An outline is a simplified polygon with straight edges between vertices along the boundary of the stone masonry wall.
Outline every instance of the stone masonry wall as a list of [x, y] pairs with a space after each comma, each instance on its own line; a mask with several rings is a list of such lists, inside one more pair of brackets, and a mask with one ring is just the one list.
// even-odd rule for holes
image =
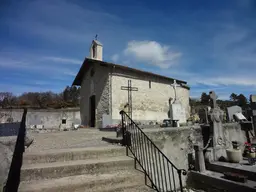
[[192, 152], [193, 152], [193, 144], [197, 143], [202, 144], [203, 140], [201, 132], [201, 128], [198, 126], [191, 126], [191, 127], [169, 128], [163, 128], [152, 130], [145, 130], [146, 134], [159, 148], [174, 164], [176, 167], [188, 170], [188, 154]]
[[[202, 144], [202, 139], [201, 130], [199, 126], [191, 126], [191, 127], [169, 128], [165, 128], [150, 130], [145, 130], [146, 135], [153, 141], [156, 145], [167, 157], [178, 169], [183, 169], [188, 170], [189, 166], [188, 160], [189, 156], [189, 154], [193, 154], [193, 145], [196, 143]], [[173, 168], [176, 186], [179, 184], [178, 175], [177, 171]], [[186, 182], [186, 177], [182, 177], [183, 181], [183, 184], [187, 183]], [[162, 164], [160, 167], [159, 165], [159, 170], [164, 170]], [[167, 170], [165, 170], [165, 174], [166, 173], [170, 172]], [[167, 169], [166, 165], [165, 168]], [[154, 177], [157, 177], [157, 173], [156, 176]]]
[[[39, 110], [28, 109], [26, 122], [26, 126], [29, 128], [34, 125], [43, 125], [45, 129], [59, 129], [62, 123], [62, 118], [66, 118], [66, 126], [67, 128], [71, 128], [73, 124], [80, 124], [80, 112], [79, 108], [71, 108], [69, 109], [37, 109]], [[20, 122], [22, 117], [23, 111], [23, 109], [11, 109], [13, 110], [5, 109], [0, 109], [0, 123], [6, 122], [10, 116], [13, 120], [13, 122]]]
[[[2, 192], [2, 190], [4, 186], [5, 185], [7, 180], [10, 167], [13, 155], [13, 153], [15, 146], [16, 142], [13, 142], [7, 145], [5, 141], [6, 141], [6, 136], [5, 138], [1, 137], [0, 138], [0, 149], [1, 153], [0, 160], [0, 192]], [[12, 137], [13, 140], [16, 140], [17, 137]]]
[[[90, 121], [90, 104], [89, 102], [90, 96], [95, 95], [96, 97], [96, 127], [100, 127], [102, 124], [102, 116], [105, 112], [105, 114], [109, 114], [109, 83], [109, 69], [110, 68], [99, 65], [95, 65], [90, 69], [89, 70], [87, 74], [85, 74], [81, 87], [81, 98], [80, 102], [81, 116], [81, 120], [83, 125], [89, 125]], [[91, 72], [92, 68], [94, 72], [93, 76], [91, 76]]]
[[[192, 127], [169, 128], [147, 129], [143, 129], [146, 134], [156, 145], [169, 159], [177, 168], [188, 170], [189, 166], [188, 161], [188, 155], [192, 153], [194, 157], [193, 145], [197, 143], [200, 145], [203, 145], [203, 138], [201, 128], [200, 126], [190, 126]], [[243, 143], [246, 142], [245, 132], [241, 130], [240, 123], [231, 123], [227, 124], [223, 124], [223, 128], [226, 142], [227, 144], [226, 148], [232, 148], [231, 141], [237, 141], [241, 144], [245, 144]], [[186, 178], [185, 177], [183, 183], [184, 183]]]
[[[127, 86], [129, 78], [132, 80], [132, 86], [138, 88], [138, 91], [133, 91], [132, 94], [133, 116], [133, 120], [148, 121], [156, 121], [160, 122], [164, 119], [168, 118], [169, 104], [169, 99], [170, 97], [174, 98], [174, 90], [172, 86], [170, 86], [171, 82], [156, 78], [147, 76], [139, 76], [134, 73], [129, 72], [125, 72], [126, 75], [127, 73], [127, 77], [121, 76], [117, 74], [125, 73], [124, 72], [116, 70], [112, 77], [112, 118], [115, 120], [119, 120], [120, 118], [119, 112], [123, 107], [128, 100], [128, 94], [126, 90], [121, 90], [121, 86]], [[177, 97], [181, 102], [181, 103], [186, 110], [186, 115], [188, 119], [189, 116], [189, 90], [181, 87], [177, 87]], [[149, 81], [151, 81], [151, 89], [149, 86]]]

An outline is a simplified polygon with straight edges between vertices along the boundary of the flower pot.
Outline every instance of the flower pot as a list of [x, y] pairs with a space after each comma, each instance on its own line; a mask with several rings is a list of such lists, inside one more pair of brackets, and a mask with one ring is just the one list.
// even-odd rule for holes
[[251, 165], [255, 165], [255, 158], [248, 158], [248, 163]]
[[242, 160], [242, 156], [240, 148], [239, 150], [233, 149], [226, 149], [227, 157], [228, 161], [232, 163], [238, 163]]
[[250, 158], [255, 158], [256, 156], [255, 152], [251, 153], [251, 152], [247, 154], [247, 157]]

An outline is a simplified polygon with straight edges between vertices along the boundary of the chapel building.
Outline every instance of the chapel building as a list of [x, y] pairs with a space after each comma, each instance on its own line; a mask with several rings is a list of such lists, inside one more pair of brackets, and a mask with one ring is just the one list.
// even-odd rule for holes
[[[86, 125], [92, 127], [102, 128], [103, 118], [104, 115], [108, 115], [111, 119], [111, 124], [119, 123], [121, 118], [119, 112], [125, 108], [129, 107], [129, 103], [132, 107], [132, 119], [143, 124], [147, 124], [150, 122], [156, 122], [160, 123], [163, 119], [169, 118], [170, 112], [170, 104], [175, 97], [175, 89], [172, 85], [175, 81], [178, 86], [176, 86], [176, 102], [178, 101], [184, 109], [184, 118], [179, 119], [179, 123], [185, 123], [187, 118], [189, 117], [189, 93], [190, 89], [185, 81], [179, 80], [145, 71], [121, 65], [103, 61], [103, 46], [98, 40], [93, 40], [90, 49], [90, 57], [85, 59], [72, 85], [81, 86], [80, 101], [80, 112], [82, 125]], [[128, 91], [128, 81], [131, 85], [132, 88], [131, 95]]]

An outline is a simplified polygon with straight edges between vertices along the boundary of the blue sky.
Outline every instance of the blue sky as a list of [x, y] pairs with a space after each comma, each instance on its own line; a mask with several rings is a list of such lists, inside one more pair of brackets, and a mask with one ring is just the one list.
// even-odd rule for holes
[[61, 92], [66, 85], [71, 85], [85, 57], [89, 55], [89, 46], [96, 33], [104, 48], [104, 60], [137, 68], [184, 80], [191, 86], [191, 97], [199, 97], [204, 92], [215, 90], [219, 98], [228, 99], [232, 92], [245, 94], [248, 98], [249, 94], [256, 94], [256, 0], [217, 0], [211, 1], [199, 0], [155, 1], [151, 0], [109, 1], [63, 0], [0, 0], [0, 91], [10, 91], [16, 94], [31, 91], [48, 91]]

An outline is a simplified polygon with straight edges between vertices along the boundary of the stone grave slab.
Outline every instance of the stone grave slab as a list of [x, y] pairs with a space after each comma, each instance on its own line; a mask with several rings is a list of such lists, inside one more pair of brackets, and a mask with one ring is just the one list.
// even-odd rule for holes
[[239, 113], [235, 113], [234, 115], [237, 120], [240, 121], [247, 121], [247, 120], [244, 115], [240, 112]]

